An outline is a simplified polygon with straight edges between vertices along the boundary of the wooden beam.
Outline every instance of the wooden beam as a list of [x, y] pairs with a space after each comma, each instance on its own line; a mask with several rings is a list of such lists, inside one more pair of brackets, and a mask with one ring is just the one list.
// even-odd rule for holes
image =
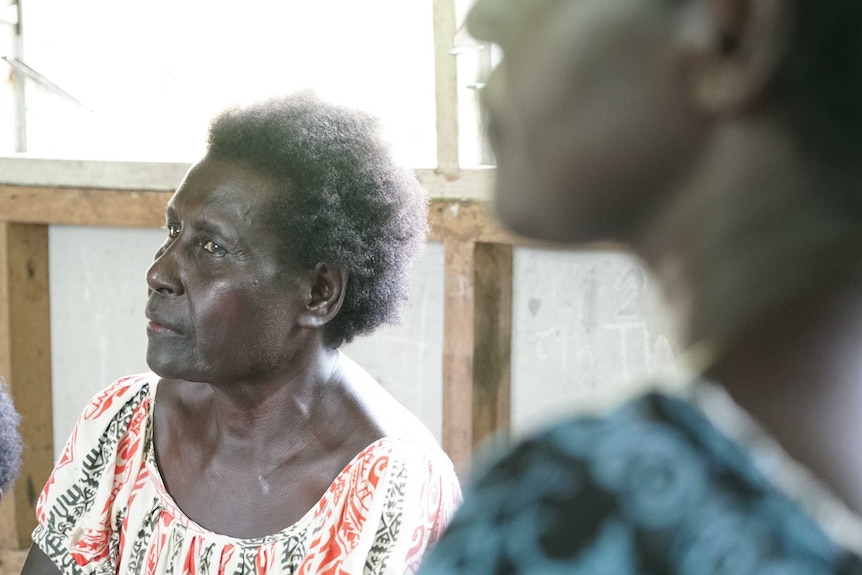
[[480, 243], [475, 246], [473, 387], [472, 409], [472, 446], [476, 447], [491, 436], [509, 432], [510, 423], [512, 307], [513, 275], [513, 247], [509, 245]]
[[[121, 190], [0, 184], [0, 221], [22, 223], [153, 228], [164, 226], [164, 208], [171, 196], [170, 191], [136, 190]], [[487, 201], [432, 200], [428, 215], [431, 228], [430, 240], [437, 241], [452, 238], [483, 243], [524, 244], [534, 243], [506, 231], [496, 220]]]
[[0, 185], [0, 221], [28, 223], [97, 226], [142, 227], [159, 227], [164, 225], [164, 208], [172, 192], [158, 191], [103, 190], [99, 189]]
[[429, 221], [431, 228], [429, 239], [433, 241], [458, 240], [469, 242], [506, 244], [508, 245], [533, 243], [505, 230], [497, 221], [488, 202], [433, 200], [429, 210]]
[[100, 189], [174, 191], [192, 165], [188, 163], [55, 159], [20, 156], [0, 157], [0, 183], [4, 184], [43, 187], [95, 188]]
[[462, 468], [469, 463], [473, 445], [472, 433], [473, 371], [475, 293], [475, 243], [460, 241], [454, 238], [449, 238], [444, 241], [445, 258], [444, 281], [444, 330], [443, 353], [443, 426], [442, 439], [444, 449], [457, 467]]
[[445, 242], [445, 279], [443, 393], [443, 446], [456, 465], [463, 467], [469, 462], [474, 447], [491, 435], [509, 430], [512, 293], [512, 246], [506, 245], [482, 244], [450, 237]]
[[459, 169], [457, 175], [447, 174], [435, 170], [417, 169], [415, 171], [417, 178], [426, 189], [433, 200], [454, 200], [486, 202], [491, 199], [496, 171], [492, 169]]
[[455, 241], [530, 247], [540, 247], [548, 249], [569, 250], [576, 248], [580, 251], [597, 250], [626, 250], [625, 245], [615, 242], [605, 241], [593, 242], [576, 246], [562, 246], [554, 244], [545, 244], [536, 240], [517, 235], [505, 229], [497, 219], [489, 202], [483, 201], [462, 201], [438, 199], [431, 202], [428, 218], [431, 229], [429, 235], [429, 241]]
[[42, 225], [0, 223], [0, 374], [4, 375], [17, 408], [22, 415], [21, 432], [25, 447], [22, 472], [13, 489], [0, 504], [0, 544], [4, 547], [23, 547], [29, 545], [31, 532], [35, 525], [35, 505], [37, 497], [53, 467], [53, 446], [51, 380], [50, 329], [48, 273], [48, 228]]
[[[120, 190], [174, 191], [192, 164], [186, 163], [126, 162], [120, 161], [66, 160], [0, 156], [0, 185], [10, 185], [49, 188]], [[490, 199], [496, 170], [489, 166], [470, 169], [460, 169], [455, 173], [444, 173], [436, 169], [419, 168], [414, 170], [417, 178], [434, 199], [472, 200], [486, 201]]]
[[433, 0], [433, 16], [434, 38], [436, 121], [437, 143], [437, 171], [450, 177], [456, 177], [459, 168], [458, 92], [457, 85], [457, 63], [450, 52], [454, 45], [456, 31], [456, 11], [455, 0]]

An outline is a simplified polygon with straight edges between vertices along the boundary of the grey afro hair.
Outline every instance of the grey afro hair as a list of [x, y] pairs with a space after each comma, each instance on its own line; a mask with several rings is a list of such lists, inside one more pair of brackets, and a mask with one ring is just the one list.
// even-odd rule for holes
[[414, 259], [424, 245], [427, 232], [427, 195], [412, 172], [397, 166], [381, 138], [377, 121], [364, 113], [324, 102], [306, 91], [296, 95], [274, 98], [246, 107], [227, 110], [212, 121], [208, 141], [208, 155], [242, 162], [275, 180], [280, 193], [271, 212], [271, 222], [282, 237], [289, 262], [307, 269], [319, 263], [341, 266], [350, 273], [343, 307], [328, 327], [327, 338], [336, 346], [398, 319], [400, 307], [409, 295], [409, 273]]
[[7, 491], [20, 472], [23, 445], [19, 432], [20, 416], [14, 406], [2, 377], [0, 377], [0, 489]]

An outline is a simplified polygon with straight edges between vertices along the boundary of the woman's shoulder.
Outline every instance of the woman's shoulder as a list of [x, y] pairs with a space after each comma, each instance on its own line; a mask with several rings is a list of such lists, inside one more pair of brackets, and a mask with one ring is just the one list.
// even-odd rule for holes
[[704, 414], [684, 397], [650, 391], [603, 413], [573, 415], [522, 438], [506, 450], [495, 450], [485, 461], [466, 503], [468, 508], [475, 503], [486, 509], [500, 504], [515, 516], [545, 501], [567, 502], [554, 507], [569, 507], [585, 529], [591, 524], [595, 534], [609, 518], [621, 516], [654, 528], [683, 522], [685, 513], [707, 503], [710, 495], [742, 500], [771, 491], [770, 486], [756, 468], [743, 447], [731, 441], [714, 428]]
[[369, 445], [357, 455], [345, 471], [351, 470], [359, 466], [364, 466], [369, 469], [381, 469], [429, 472], [435, 476], [450, 476], [455, 479], [454, 465], [447, 455], [436, 442], [408, 437], [384, 436]]
[[[340, 356], [337, 377], [340, 385], [332, 387], [343, 392], [347, 400], [333, 401], [340, 411], [327, 414], [326, 421], [339, 421], [327, 429], [337, 437], [348, 438], [345, 443], [356, 454], [339, 475], [334, 485], [353, 485], [360, 491], [368, 493], [367, 486], [373, 486], [375, 492], [384, 499], [394, 498], [405, 501], [414, 495], [414, 489], [427, 494], [433, 491], [445, 499], [460, 500], [460, 486], [452, 463], [431, 432], [418, 418], [396, 400], [368, 373], [345, 355]], [[437, 485], [436, 490], [428, 489]]]
[[159, 379], [154, 373], [144, 373], [120, 378], [99, 392], [89, 400], [79, 417], [61, 457], [61, 462], [73, 453], [79, 453], [81, 449], [96, 448], [103, 449], [107, 446], [115, 446], [130, 435], [144, 436], [149, 426], [152, 402]]
[[130, 407], [136, 407], [146, 400], [150, 399], [154, 396], [159, 377], [152, 373], [143, 373], [121, 377], [97, 393], [87, 404], [79, 419], [79, 425], [110, 420], [120, 412]]
[[[491, 572], [498, 566], [521, 560], [508, 549], [517, 549], [532, 558], [533, 568], [562, 562], [573, 572], [590, 572], [613, 565], [621, 572], [657, 560], [668, 562], [681, 572], [696, 572], [708, 558], [731, 565], [742, 555], [751, 560], [745, 572], [763, 572], [791, 561], [812, 566], [812, 572], [833, 573], [821, 567], [859, 558], [845, 554], [801, 501], [784, 492], [760, 469], [749, 446], [724, 434], [712, 421], [713, 415], [687, 394], [647, 393], [603, 414], [572, 416], [523, 439], [490, 462], [469, 490], [461, 509], [431, 559], [427, 573], [460, 572], [455, 565], [479, 561]], [[474, 540], [479, 533], [485, 541], [481, 555], [464, 542]]]
[[612, 491], [629, 487], [626, 477], [631, 475], [632, 465], [662, 466], [669, 468], [723, 469], [745, 484], [747, 489], [762, 490], [769, 484], [754, 465], [745, 447], [724, 435], [698, 405], [685, 395], [652, 391], [630, 399], [611, 410], [598, 414], [583, 414], [571, 416], [524, 438], [488, 465], [495, 480], [509, 471], [520, 478], [524, 459], [569, 469], [571, 473], [588, 472]]
[[[357, 414], [371, 434], [380, 437], [385, 437], [425, 445], [430, 449], [437, 445], [436, 439], [427, 427], [419, 418], [396, 399], [364, 369], [344, 354], [340, 355], [338, 376], [350, 399], [350, 410]], [[347, 432], [354, 433], [355, 428], [351, 427]]]
[[53, 525], [52, 529], [62, 531], [74, 525], [93, 509], [104, 510], [106, 501], [113, 502], [117, 495], [116, 486], [125, 484], [138, 468], [143, 456], [149, 425], [150, 400], [159, 379], [153, 374], [141, 374], [120, 378], [95, 395], [88, 403], [78, 420], [37, 503], [37, 517], [41, 526]]
[[399, 508], [433, 507], [445, 510], [440, 520], [450, 517], [461, 498], [461, 487], [452, 462], [441, 448], [435, 445], [396, 437], [383, 437], [374, 442], [357, 455], [332, 484], [337, 492], [347, 491], [364, 497], [368, 496]]

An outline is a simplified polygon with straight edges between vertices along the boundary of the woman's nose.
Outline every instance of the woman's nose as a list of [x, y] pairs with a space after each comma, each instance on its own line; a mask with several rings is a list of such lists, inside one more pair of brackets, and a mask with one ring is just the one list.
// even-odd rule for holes
[[178, 295], [182, 293], [182, 283], [180, 279], [178, 265], [175, 250], [171, 249], [173, 244], [162, 246], [156, 253], [154, 261], [149, 268], [146, 275], [148, 286], [150, 290], [168, 295]]
[[[513, 16], [509, 13], [512, 0], [478, 0], [471, 9], [467, 17], [467, 28], [471, 36], [478, 40], [500, 44], [503, 39], [506, 21]], [[536, 1], [534, 0], [513, 0], [517, 1]]]

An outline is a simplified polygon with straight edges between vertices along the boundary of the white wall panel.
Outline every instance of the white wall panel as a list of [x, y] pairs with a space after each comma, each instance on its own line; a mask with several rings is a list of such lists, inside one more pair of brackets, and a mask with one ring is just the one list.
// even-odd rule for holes
[[512, 425], [515, 432], [520, 433], [570, 411], [590, 409], [641, 388], [646, 378], [672, 366], [675, 350], [655, 284], [642, 265], [630, 255], [617, 251], [564, 251], [518, 248], [514, 257], [512, 401]]

